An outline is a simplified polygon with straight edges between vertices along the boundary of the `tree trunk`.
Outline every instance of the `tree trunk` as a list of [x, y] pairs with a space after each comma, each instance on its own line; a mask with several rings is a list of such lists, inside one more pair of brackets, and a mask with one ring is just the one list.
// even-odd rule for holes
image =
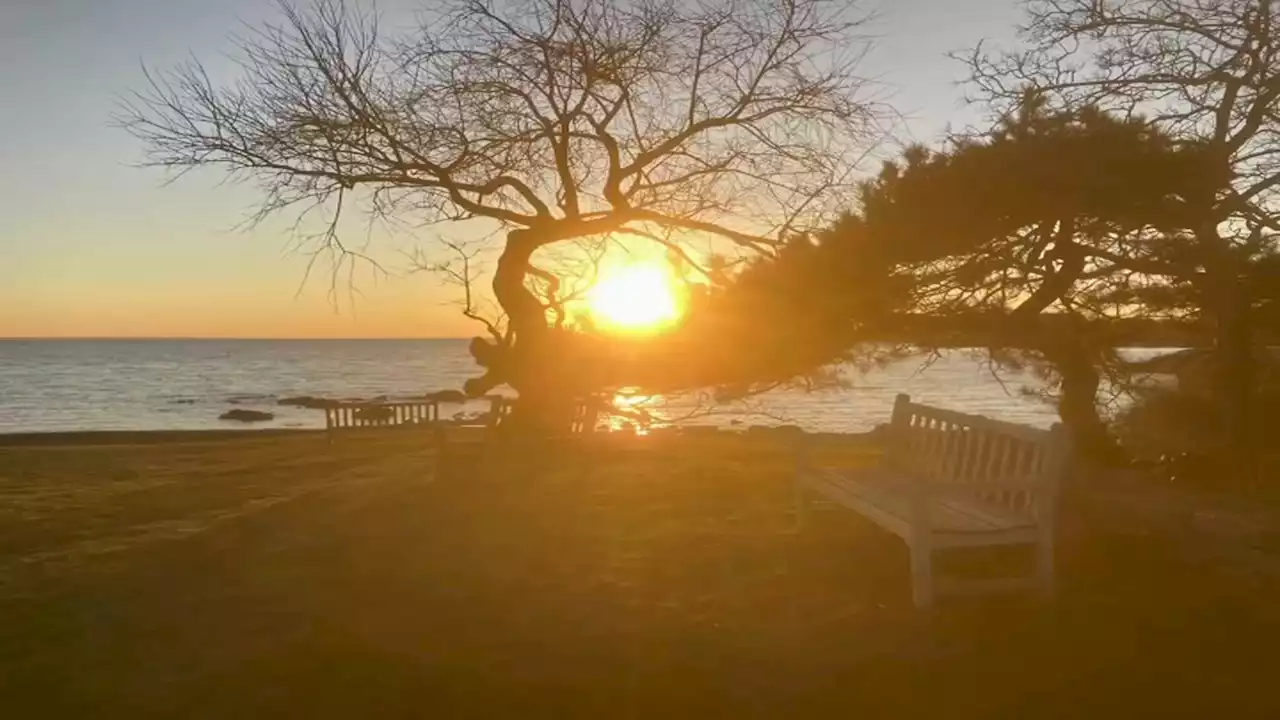
[[1067, 316], [1077, 321], [1071, 332], [1064, 332], [1065, 328], [1046, 326], [1042, 312], [1053, 303], [1066, 295], [1085, 269], [1086, 252], [1074, 240], [1076, 223], [1068, 217], [1058, 224], [1052, 256], [1062, 261], [1056, 271], [1051, 272], [1033, 294], [1010, 314], [1014, 332], [1032, 340], [1061, 376], [1059, 407], [1060, 418], [1071, 433], [1079, 455], [1096, 464], [1109, 465], [1123, 462], [1125, 454], [1113, 437], [1098, 412], [1097, 395], [1101, 379], [1084, 329], [1079, 326], [1078, 317]]
[[1126, 454], [1116, 441], [1098, 412], [1097, 393], [1102, 380], [1096, 366], [1086, 349], [1080, 342], [1065, 338], [1047, 338], [1042, 345], [1042, 352], [1053, 365], [1061, 377], [1059, 416], [1071, 434], [1079, 455], [1094, 464], [1106, 466], [1121, 464], [1127, 459]]
[[1253, 348], [1249, 297], [1241, 283], [1237, 280], [1222, 287], [1217, 303], [1215, 348], [1216, 362], [1214, 367], [1216, 392], [1223, 415], [1223, 426], [1226, 436], [1226, 453], [1235, 473], [1239, 474], [1238, 482], [1250, 483], [1255, 479], [1257, 446], [1252, 419], [1256, 372]]
[[1220, 409], [1222, 426], [1226, 437], [1221, 461], [1227, 464], [1238, 482], [1250, 483], [1255, 479], [1257, 444], [1252, 422], [1253, 396], [1256, 389], [1256, 373], [1253, 340], [1251, 310], [1252, 299], [1239, 262], [1228, 245], [1213, 228], [1202, 232], [1197, 236], [1206, 252], [1204, 295], [1208, 311], [1214, 319], [1213, 385], [1216, 404]]
[[469, 394], [481, 394], [500, 384], [505, 384], [517, 391], [518, 399], [505, 423], [508, 430], [522, 435], [551, 433], [567, 427], [572, 409], [573, 393], [565, 379], [569, 377], [557, 347], [558, 333], [549, 325], [543, 304], [526, 285], [533, 253], [543, 243], [534, 230], [520, 229], [508, 233], [506, 246], [498, 261], [492, 285], [496, 300], [507, 315], [509, 338], [507, 344], [495, 346], [486, 342], [481, 350], [474, 342], [472, 354], [488, 371], [483, 378], [468, 383]]

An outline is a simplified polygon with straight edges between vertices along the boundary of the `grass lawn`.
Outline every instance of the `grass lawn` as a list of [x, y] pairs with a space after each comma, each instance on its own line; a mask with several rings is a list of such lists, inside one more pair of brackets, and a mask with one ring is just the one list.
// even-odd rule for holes
[[[785, 457], [758, 441], [701, 442], [609, 456], [588, 472], [533, 473], [514, 464], [492, 477], [432, 481], [433, 453], [407, 437], [355, 439], [330, 447], [317, 435], [278, 436], [214, 441], [0, 448], [0, 718], [731, 717], [1006, 717], [1011, 718], [1280, 717], [1275, 658], [1280, 638], [1280, 591], [1274, 578], [1218, 571], [1148, 535], [1091, 532], [1081, 518], [1060, 552], [1062, 593], [1051, 606], [1018, 597], [949, 602], [931, 616], [910, 609], [906, 550], [896, 539], [841, 508], [817, 508], [803, 529], [793, 521]], [[980, 567], [1023, 558], [977, 558]]]

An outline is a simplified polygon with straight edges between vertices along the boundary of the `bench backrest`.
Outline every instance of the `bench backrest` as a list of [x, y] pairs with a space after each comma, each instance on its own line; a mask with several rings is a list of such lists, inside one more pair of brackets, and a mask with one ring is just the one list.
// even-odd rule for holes
[[[594, 432], [599, 422], [599, 417], [601, 413], [601, 402], [595, 399], [576, 400], [573, 406], [569, 429], [570, 434], [576, 436]], [[490, 426], [498, 425], [509, 416], [518, 399], [511, 399], [499, 396], [489, 396], [491, 404], [491, 409], [488, 419]]]
[[1001, 506], [1037, 517], [1054, 498], [1069, 455], [1066, 431], [1060, 424], [1049, 431], [910, 402], [909, 395], [897, 396], [891, 425], [892, 441], [889, 460], [893, 467], [909, 477], [922, 480], [934, 486], [952, 487], [960, 494], [972, 495]]
[[326, 430], [339, 430], [369, 427], [382, 427], [406, 425], [426, 425], [439, 421], [439, 404], [432, 400], [419, 401], [379, 403], [339, 403], [325, 408]]

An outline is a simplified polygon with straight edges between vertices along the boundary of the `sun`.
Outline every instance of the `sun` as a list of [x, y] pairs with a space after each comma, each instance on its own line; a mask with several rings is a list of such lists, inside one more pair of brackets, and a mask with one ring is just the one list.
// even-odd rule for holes
[[657, 264], [632, 264], [615, 269], [599, 279], [588, 293], [587, 304], [594, 321], [605, 328], [629, 332], [653, 332], [669, 327], [679, 320], [683, 311], [682, 299], [674, 276], [668, 268]]

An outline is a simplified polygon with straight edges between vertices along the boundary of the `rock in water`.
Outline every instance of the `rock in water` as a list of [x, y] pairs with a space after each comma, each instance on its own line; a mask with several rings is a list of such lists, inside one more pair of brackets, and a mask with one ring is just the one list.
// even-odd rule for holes
[[288, 397], [278, 400], [277, 404], [283, 406], [290, 406], [309, 409], [321, 409], [333, 406], [336, 402], [323, 398], [308, 396], [299, 396], [295, 397]]
[[467, 396], [461, 391], [454, 389], [447, 389], [425, 394], [425, 399], [446, 403], [461, 403], [466, 402]]
[[243, 422], [256, 422], [273, 420], [275, 416], [273, 413], [261, 411], [236, 408], [228, 411], [219, 416], [219, 420], [225, 420]]

